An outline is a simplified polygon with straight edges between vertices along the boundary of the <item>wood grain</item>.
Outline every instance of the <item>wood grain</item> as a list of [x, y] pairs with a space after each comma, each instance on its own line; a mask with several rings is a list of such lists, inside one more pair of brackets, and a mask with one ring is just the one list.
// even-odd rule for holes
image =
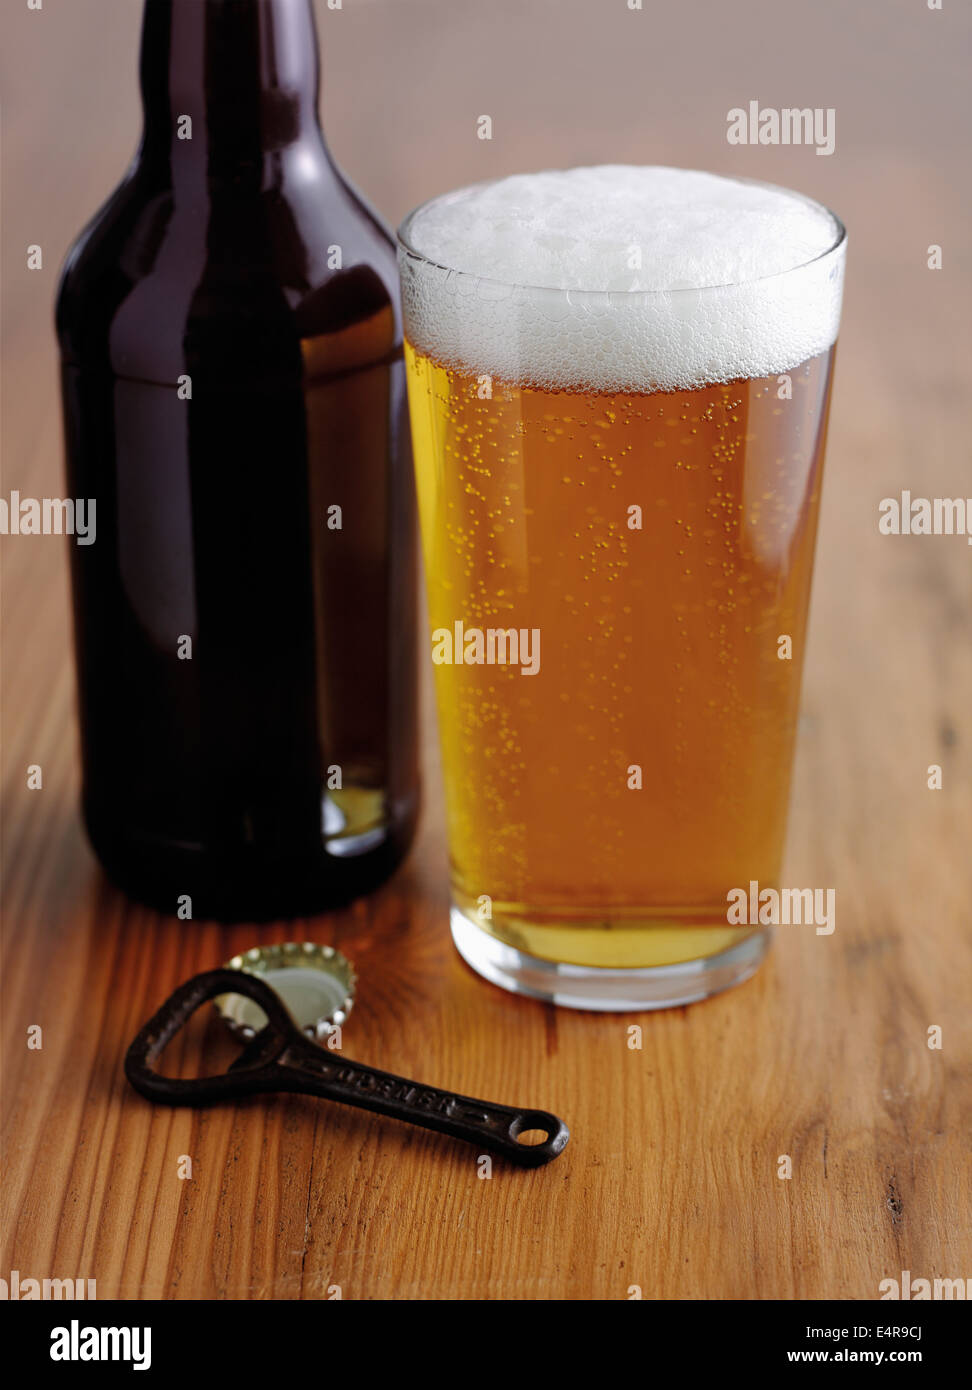
[[[906, 488], [925, 496], [968, 496], [969, 191], [954, 173], [970, 132], [961, 66], [969, 22], [955, 5], [938, 14], [900, 2], [648, 7], [585, 3], [346, 0], [341, 13], [318, 9], [325, 52], [325, 112], [335, 152], [390, 220], [430, 193], [492, 173], [601, 159], [692, 164], [789, 183], [835, 206], [850, 228], [849, 282], [838, 362], [786, 880], [836, 886], [838, 929], [829, 939], [791, 928], [751, 983], [702, 1005], [634, 1018], [568, 1013], [505, 995], [472, 976], [449, 945], [444, 838], [431, 713], [427, 719], [426, 809], [416, 852], [385, 890], [339, 914], [270, 928], [186, 926], [128, 903], [101, 875], [81, 835], [65, 542], [35, 537], [2, 538], [3, 1220], [0, 1275], [96, 1278], [100, 1298], [325, 1298], [338, 1285], [345, 1298], [621, 1299], [637, 1284], [647, 1298], [876, 1298], [883, 1277], [972, 1275], [969, 1145], [972, 844], [972, 551], [959, 539], [879, 536], [877, 502]], [[348, 1055], [469, 1093], [553, 1108], [574, 1132], [566, 1154], [547, 1169], [478, 1178], [474, 1152], [449, 1140], [312, 1100], [280, 1096], [197, 1113], [152, 1108], [125, 1086], [120, 1060], [136, 1029], [176, 983], [258, 940], [328, 939], [355, 960], [360, 1000], [344, 1036]], [[137, 138], [137, 6], [84, 0], [3, 10], [2, 491], [54, 497], [63, 491], [51, 297], [68, 242], [115, 182]], [[725, 111], [750, 101], [836, 107], [838, 152], [726, 146]], [[191, 1069], [216, 1041], [202, 1025], [186, 1038], [179, 1064]], [[475, 118], [494, 115], [494, 141], [476, 141]], [[44, 270], [27, 272], [25, 247], [43, 244]], [[944, 245], [944, 270], [926, 269], [928, 244]], [[943, 765], [943, 790], [927, 790], [928, 764]], [[42, 765], [43, 790], [26, 789], [29, 763]], [[25, 1045], [32, 1024], [44, 1028], [41, 1051]], [[192, 1180], [177, 1178], [179, 1156], [192, 1156]], [[926, 1046], [931, 1024], [943, 1028], [942, 1050]], [[630, 1023], [641, 1025], [642, 1049], [628, 1048]], [[793, 1160], [791, 1180], [776, 1177], [781, 1154]]]

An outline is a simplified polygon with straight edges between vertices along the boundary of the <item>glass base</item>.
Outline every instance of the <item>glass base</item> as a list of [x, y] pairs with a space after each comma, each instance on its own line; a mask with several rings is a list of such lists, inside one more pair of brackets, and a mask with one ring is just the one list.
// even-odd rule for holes
[[755, 972], [768, 950], [771, 930], [760, 928], [730, 948], [713, 955], [674, 964], [644, 968], [612, 968], [565, 964], [534, 957], [491, 936], [453, 905], [451, 912], [451, 930], [458, 952], [474, 970], [489, 981], [512, 992], [538, 998], [566, 1008], [613, 1012], [652, 1010], [697, 1002], [746, 980]]

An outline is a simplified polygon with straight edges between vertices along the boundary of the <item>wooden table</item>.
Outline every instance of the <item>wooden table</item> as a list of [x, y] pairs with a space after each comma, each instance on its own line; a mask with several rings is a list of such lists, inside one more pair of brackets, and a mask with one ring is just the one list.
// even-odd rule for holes
[[[793, 184], [837, 207], [850, 228], [851, 246], [785, 882], [835, 885], [839, 920], [831, 938], [791, 928], [751, 983], [702, 1005], [634, 1017], [569, 1013], [509, 996], [473, 977], [450, 947], [441, 797], [429, 721], [425, 819], [413, 856], [386, 889], [340, 914], [267, 928], [186, 925], [130, 904], [99, 874], [80, 828], [65, 542], [3, 537], [3, 1241], [0, 1274], [95, 1278], [101, 1298], [380, 1298], [625, 1299], [636, 1284], [646, 1298], [876, 1298], [882, 1278], [972, 1275], [969, 1166], [972, 778], [971, 550], [960, 537], [882, 537], [876, 507], [885, 495], [968, 495], [969, 187], [954, 176], [970, 134], [962, 66], [967, 18], [903, 3], [778, 5], [769, 24], [757, 2], [646, 8], [587, 3], [447, 5], [444, 0], [348, 0], [340, 13], [318, 8], [325, 51], [325, 110], [335, 152], [391, 219], [428, 194], [493, 172], [601, 160], [683, 163]], [[348, 1055], [473, 1094], [546, 1106], [567, 1117], [574, 1135], [566, 1154], [547, 1169], [477, 1175], [476, 1153], [448, 1140], [313, 1100], [279, 1097], [195, 1113], [152, 1108], [125, 1085], [120, 1060], [134, 1031], [177, 982], [260, 940], [331, 940], [355, 960], [360, 1000], [344, 1035]], [[3, 492], [56, 497], [63, 492], [51, 305], [59, 261], [71, 238], [115, 180], [135, 141], [137, 7], [87, 1], [4, 10], [3, 208]], [[726, 146], [725, 112], [750, 100], [836, 108], [838, 152]], [[475, 118], [494, 115], [494, 141], [475, 139]], [[205, 1044], [202, 1025], [185, 1044], [188, 1069]], [[944, 270], [926, 269], [928, 244], [944, 246]], [[25, 269], [29, 243], [44, 246], [43, 270]], [[27, 790], [27, 765], [42, 766], [43, 789]], [[933, 763], [943, 766], [942, 790], [926, 786]], [[627, 1046], [632, 1021], [642, 1028], [642, 1049]], [[30, 1026], [41, 1025], [43, 1048], [27, 1047]]]

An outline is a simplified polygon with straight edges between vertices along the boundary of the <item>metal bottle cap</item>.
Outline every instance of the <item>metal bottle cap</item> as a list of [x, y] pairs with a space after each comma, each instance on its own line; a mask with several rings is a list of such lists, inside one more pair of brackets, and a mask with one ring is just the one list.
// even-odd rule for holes
[[[259, 977], [275, 990], [302, 1031], [314, 1040], [323, 1040], [345, 1022], [352, 1009], [356, 977], [350, 962], [335, 948], [309, 942], [256, 947], [233, 957], [224, 968], [239, 970]], [[266, 1025], [266, 1016], [258, 1004], [242, 995], [220, 995], [214, 1002], [217, 1010], [235, 1034], [249, 1040]]]

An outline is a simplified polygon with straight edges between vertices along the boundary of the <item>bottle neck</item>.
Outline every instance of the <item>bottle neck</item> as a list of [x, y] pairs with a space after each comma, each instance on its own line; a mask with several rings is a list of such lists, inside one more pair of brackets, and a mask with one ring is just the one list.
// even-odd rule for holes
[[144, 112], [143, 156], [205, 164], [208, 175], [239, 177], [245, 170], [262, 171], [264, 156], [310, 138], [324, 144], [318, 119], [319, 65], [316, 31], [311, 0], [145, 0], [140, 63], [140, 81]]

